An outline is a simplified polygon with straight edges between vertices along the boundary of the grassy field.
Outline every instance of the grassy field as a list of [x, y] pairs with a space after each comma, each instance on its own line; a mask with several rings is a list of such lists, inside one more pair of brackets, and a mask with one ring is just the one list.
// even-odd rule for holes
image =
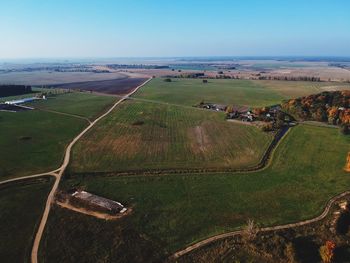
[[2, 263], [25, 262], [29, 262], [32, 244], [36, 229], [40, 221], [47, 195], [49, 191], [52, 181], [48, 179], [35, 180], [37, 181], [26, 182], [9, 186], [2, 186], [0, 189], [0, 234], [1, 238], [0, 247], [0, 257]]
[[79, 141], [74, 148], [71, 169], [75, 172], [109, 172], [131, 170], [158, 169], [171, 169], [232, 167], [236, 168], [252, 166], [258, 163], [272, 138], [271, 134], [264, 133], [255, 127], [235, 124], [225, 121], [224, 114], [210, 111], [151, 103], [128, 101], [119, 106], [113, 113], [99, 123]]
[[[64, 150], [69, 141], [75, 136], [87, 125], [87, 121], [77, 118], [39, 110], [34, 110], [14, 113], [4, 112], [0, 112], [0, 124], [3, 129], [0, 129], [0, 148], [5, 150], [0, 151], [0, 178], [5, 179], [18, 176], [23, 176], [35, 173], [45, 172], [59, 167], [64, 154]], [[63, 93], [59, 92], [60, 93], [51, 95], [48, 100], [42, 100], [31, 103], [29, 106], [39, 107], [43, 109], [78, 115], [92, 119], [104, 112], [108, 106], [110, 106], [115, 99], [115, 97], [94, 95], [87, 93]]]
[[164, 251], [161, 245], [158, 241], [149, 239], [146, 235], [140, 235], [128, 222], [127, 218], [116, 221], [106, 221], [77, 213], [69, 210], [54, 206], [50, 214], [39, 251], [38, 258], [39, 262], [55, 263], [61, 263], [88, 262], [95, 263], [110, 262], [127, 263], [162, 262], [161, 260], [164, 255]]
[[99, 115], [109, 107], [116, 99], [115, 97], [107, 96], [96, 95], [88, 93], [75, 92], [71, 93], [67, 93], [53, 96], [49, 96], [48, 100], [39, 100], [31, 103], [27, 106], [32, 106], [36, 108], [57, 111], [65, 113], [77, 115], [91, 119], [93, 119]]
[[350, 90], [350, 84], [319, 82], [279, 81], [261, 81], [239, 80], [222, 80], [210, 79], [206, 85], [199, 79], [172, 79], [172, 82], [166, 82], [162, 79], [158, 78], [153, 80], [143, 88], [139, 90], [135, 96], [139, 98], [161, 101], [169, 103], [179, 104], [192, 106], [197, 104], [202, 101], [216, 103], [226, 104], [245, 105], [254, 107], [271, 105], [279, 103], [284, 99], [307, 95], [319, 92], [325, 89], [340, 89], [346, 87]]
[[[341, 135], [337, 129], [300, 125], [292, 129], [276, 150], [271, 166], [260, 172], [244, 174], [223, 174], [191, 175], [114, 177], [74, 176], [64, 182], [64, 187], [81, 186], [92, 192], [124, 203], [128, 206], [133, 206], [134, 212], [126, 219], [129, 226], [147, 239], [162, 245], [166, 253], [170, 253], [191, 243], [212, 235], [240, 228], [249, 217], [263, 226], [293, 222], [303, 219], [310, 218], [320, 213], [329, 198], [336, 194], [349, 189], [350, 185], [349, 174], [343, 171], [350, 144], [350, 139]], [[65, 227], [53, 228], [49, 237], [50, 241], [44, 250], [50, 251], [57, 248], [56, 241], [63, 245], [66, 240], [60, 240], [64, 235]], [[82, 246], [76, 243], [74, 249], [69, 252], [75, 254], [88, 250], [88, 246]], [[106, 227], [108, 223], [100, 220], [100, 228]], [[101, 252], [96, 252], [99, 261], [103, 261]], [[98, 241], [107, 242], [101, 234]], [[66, 216], [62, 215], [61, 221], [69, 220]]]
[[0, 112], [0, 124], [2, 128], [0, 131], [0, 165], [0, 178], [5, 179], [18, 176], [23, 176], [35, 173], [43, 172], [58, 168], [62, 160], [65, 147], [67, 144], [87, 123], [86, 121], [72, 117], [35, 110], [15, 113]]

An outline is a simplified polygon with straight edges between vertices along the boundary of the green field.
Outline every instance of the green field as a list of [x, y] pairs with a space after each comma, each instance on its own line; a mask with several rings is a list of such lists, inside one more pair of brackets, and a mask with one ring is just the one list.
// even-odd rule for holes
[[[0, 112], [0, 124], [2, 128], [0, 131], [0, 148], [3, 149], [0, 153], [0, 179], [7, 179], [13, 177], [22, 176], [49, 171], [59, 167], [63, 157], [65, 146], [89, 123], [85, 120], [72, 116], [67, 116], [43, 110], [33, 110], [14, 113], [6, 112]], [[78, 115], [92, 119], [104, 112], [108, 106], [110, 106], [115, 99], [115, 97], [94, 95], [87, 93], [62, 93], [58, 90], [59, 94], [52, 95], [46, 100], [37, 101], [29, 104], [29, 106], [39, 107], [48, 110]]]
[[33, 107], [46, 110], [57, 111], [65, 113], [77, 115], [91, 119], [93, 119], [99, 115], [109, 107], [116, 99], [115, 97], [109, 96], [96, 95], [87, 93], [72, 92], [74, 93], [67, 93], [54, 96], [49, 96], [47, 100], [39, 100], [31, 103], [27, 106], [33, 106]]
[[25, 262], [29, 262], [34, 236], [42, 215], [47, 195], [49, 191], [52, 181], [48, 179], [40, 179], [42, 180], [31, 181], [0, 187], [0, 223], [0, 234], [1, 238], [0, 247], [0, 258], [2, 263]]
[[0, 178], [5, 179], [18, 176], [23, 176], [52, 170], [58, 168], [63, 157], [65, 147], [74, 136], [78, 134], [87, 123], [86, 121], [73, 117], [65, 116], [53, 113], [34, 110], [14, 113], [4, 112], [0, 112], [0, 124], [2, 128], [0, 131], [0, 162]]
[[211, 168], [224, 167], [237, 168], [257, 165], [272, 138], [272, 134], [263, 133], [255, 127], [235, 124], [225, 121], [224, 114], [211, 111], [153, 103], [149, 103], [134, 101], [129, 101], [123, 103], [108, 116], [100, 122], [80, 140], [74, 148], [71, 169], [75, 172], [109, 172], [133, 170], [160, 169]]
[[128, 263], [161, 262], [160, 260], [164, 255], [164, 251], [161, 245], [158, 241], [149, 239], [146, 235], [140, 235], [128, 222], [127, 218], [116, 221], [106, 221], [98, 219], [55, 206], [53, 206], [50, 215], [39, 250], [38, 258], [39, 262], [56, 263], [66, 262], [64, 263], [87, 262], [96, 263], [109, 262]]
[[[79, 185], [94, 193], [119, 201], [133, 207], [134, 211], [127, 219], [128, 224], [142, 236], [163, 246], [165, 253], [170, 253], [191, 243], [212, 235], [240, 228], [249, 217], [263, 226], [293, 222], [318, 215], [323, 209], [328, 199], [334, 195], [349, 189], [350, 185], [350, 177], [343, 170], [350, 144], [350, 139], [341, 135], [337, 129], [300, 125], [292, 129], [276, 150], [271, 166], [260, 172], [244, 174], [213, 174], [191, 175], [145, 176], [119, 177], [73, 176], [62, 184], [67, 188]], [[65, 228], [59, 228], [50, 232], [51, 245], [45, 248], [49, 251], [64, 234]], [[74, 249], [71, 253], [79, 253], [87, 249], [76, 243]], [[99, 236], [100, 242], [105, 242], [103, 235]], [[100, 227], [108, 223], [100, 221]]]
[[199, 79], [172, 79], [172, 82], [166, 82], [162, 79], [158, 78], [153, 80], [148, 84], [137, 92], [135, 96], [139, 98], [166, 102], [169, 103], [193, 106], [202, 101], [223, 104], [245, 105], [254, 107], [271, 105], [281, 103], [282, 100], [311, 94], [320, 92], [325, 89], [341, 89], [345, 87], [350, 88], [349, 84], [318, 82], [282, 81], [262, 81], [240, 80], [223, 80], [209, 79], [206, 85]]

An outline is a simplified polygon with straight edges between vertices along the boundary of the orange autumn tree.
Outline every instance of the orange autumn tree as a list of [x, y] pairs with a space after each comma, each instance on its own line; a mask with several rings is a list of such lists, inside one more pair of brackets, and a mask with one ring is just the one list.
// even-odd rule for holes
[[346, 172], [350, 172], [350, 152], [349, 152], [347, 157], [347, 161], [345, 166], [345, 170]]
[[333, 241], [326, 241], [326, 244], [320, 247], [320, 255], [322, 259], [323, 263], [331, 263], [333, 261], [334, 257], [334, 252], [336, 245]]

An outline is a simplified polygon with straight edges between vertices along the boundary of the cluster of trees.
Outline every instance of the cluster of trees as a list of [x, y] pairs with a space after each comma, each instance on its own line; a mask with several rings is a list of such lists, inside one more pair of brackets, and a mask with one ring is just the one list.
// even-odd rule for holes
[[29, 93], [33, 92], [31, 86], [19, 85], [0, 85], [0, 97], [13, 96]]
[[[319, 77], [309, 76], [274, 76], [257, 74], [256, 77], [250, 77], [250, 79], [263, 80], [270, 80], [291, 81], [302, 81], [317, 82], [321, 82], [321, 80]], [[217, 75], [213, 76], [207, 76], [206, 77], [204, 73], [194, 73], [184, 74], [173, 76], [169, 76], [167, 77], [178, 78], [201, 78], [205, 76], [206, 78], [211, 79], [246, 79], [246, 76], [232, 75], [225, 75], [223, 71], [219, 71]]]
[[345, 133], [349, 132], [350, 118], [350, 111], [349, 107], [350, 101], [350, 91], [337, 91], [333, 92], [323, 92], [319, 94], [312, 95], [286, 101], [282, 104], [282, 108], [286, 111], [294, 116], [299, 119], [306, 120], [312, 120], [324, 122], [335, 125], [342, 125]]
[[309, 76], [275, 76], [265, 75], [263, 76], [259, 76], [258, 80], [275, 80], [292, 81], [304, 81], [317, 82], [321, 82], [321, 80], [319, 77]]

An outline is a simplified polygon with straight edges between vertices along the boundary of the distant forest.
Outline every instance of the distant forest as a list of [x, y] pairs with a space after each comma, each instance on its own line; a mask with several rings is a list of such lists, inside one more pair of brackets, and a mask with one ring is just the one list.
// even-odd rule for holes
[[3, 97], [20, 95], [33, 92], [31, 86], [19, 85], [0, 85], [0, 97]]

